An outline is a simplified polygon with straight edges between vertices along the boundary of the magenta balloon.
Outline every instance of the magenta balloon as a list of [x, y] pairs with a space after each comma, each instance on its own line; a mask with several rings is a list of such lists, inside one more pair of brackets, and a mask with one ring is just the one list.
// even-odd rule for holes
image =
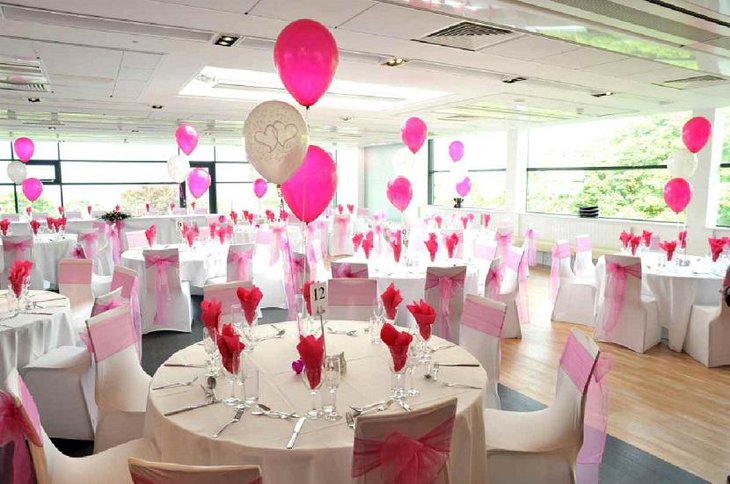
[[427, 127], [425, 122], [421, 119], [417, 117], [411, 117], [406, 120], [402, 128], [401, 135], [402, 141], [414, 155], [422, 147], [427, 137]]
[[211, 183], [211, 178], [207, 171], [201, 168], [195, 168], [188, 173], [187, 181], [188, 187], [192, 195], [197, 199], [201, 197], [208, 189]]
[[14, 142], [14, 150], [16, 155], [21, 162], [26, 163], [30, 160], [34, 153], [34, 142], [30, 138], [23, 137], [17, 138]]
[[462, 197], [466, 197], [471, 189], [471, 180], [467, 175], [462, 181], [457, 183], [455, 187], [458, 194]]
[[690, 202], [692, 195], [692, 188], [690, 183], [684, 178], [673, 178], [667, 182], [664, 188], [664, 199], [667, 204], [675, 213], [679, 213], [686, 208]]
[[259, 198], [263, 198], [267, 191], [268, 185], [266, 181], [262, 178], [259, 178], [254, 181], [254, 191], [255, 195]]
[[28, 178], [23, 181], [22, 186], [22, 190], [27, 199], [33, 202], [39, 198], [43, 191], [43, 184], [39, 179], [35, 178]]
[[399, 176], [387, 183], [387, 189], [386, 193], [389, 200], [393, 205], [396, 208], [402, 212], [407, 209], [412, 199], [413, 193], [412, 185], [409, 179], [403, 176]]
[[335, 193], [338, 181], [337, 177], [336, 166], [332, 158], [321, 148], [315, 145], [309, 145], [304, 161], [295, 174], [288, 180], [281, 185], [283, 198], [297, 218], [307, 223], [314, 221], [329, 205]]
[[298, 103], [306, 107], [312, 106], [322, 97], [329, 87], [333, 79], [338, 66], [339, 58], [338, 48], [335, 39], [325, 26], [313, 20], [307, 19], [301, 19], [291, 23], [281, 31], [276, 41], [274, 53], [274, 61], [279, 75], [285, 87]]
[[712, 130], [712, 126], [710, 121], [703, 117], [694, 117], [685, 123], [682, 130], [682, 138], [683, 142], [689, 151], [693, 153], [697, 153], [705, 146], [711, 135]]
[[187, 124], [181, 124], [176, 130], [175, 135], [178, 146], [186, 155], [190, 155], [197, 146], [199, 140], [199, 136], [196, 129], [192, 126]]
[[453, 162], [458, 162], [463, 158], [464, 154], [464, 144], [460, 141], [453, 141], [449, 146], [449, 154]]

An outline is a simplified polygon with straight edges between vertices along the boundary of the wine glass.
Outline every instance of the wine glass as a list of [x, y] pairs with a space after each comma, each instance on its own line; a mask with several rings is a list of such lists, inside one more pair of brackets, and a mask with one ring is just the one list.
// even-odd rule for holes
[[254, 407], [259, 399], [259, 370], [252, 360], [251, 356], [245, 356], [242, 369], [243, 393], [244, 403], [246, 407]]
[[[417, 345], [411, 344], [408, 350], [408, 355], [406, 365], [406, 395], [411, 396], [416, 396], [420, 394], [419, 390], [415, 386], [416, 380], [415, 373], [420, 361], [419, 354], [419, 349]], [[415, 333], [419, 333], [416, 329]]]
[[341, 361], [339, 355], [331, 355], [326, 357], [324, 366], [325, 372], [325, 384], [327, 391], [323, 396], [323, 401], [322, 408], [326, 420], [335, 421], [341, 419], [341, 415], [337, 413], [336, 406], [336, 398], [337, 390], [339, 386], [341, 378]]
[[258, 319], [258, 315], [254, 314], [251, 321], [246, 320], [246, 324], [244, 326], [244, 337], [246, 338], [247, 350], [253, 350], [255, 346], [257, 341], [255, 336], [254, 329], [257, 325]]
[[238, 353], [232, 357], [229, 367], [224, 367], [224, 371], [226, 379], [229, 383], [230, 387], [230, 396], [224, 400], [224, 403], [229, 406], [239, 406], [242, 402], [240, 396], [242, 392], [241, 368], [242, 364], [242, 353]]
[[207, 376], [218, 376], [220, 373], [220, 359], [217, 346], [217, 332], [204, 329], [204, 335], [203, 344], [207, 357]]
[[317, 408], [317, 401], [318, 391], [322, 384], [322, 366], [311, 368], [305, 367], [302, 373], [303, 381], [306, 388], [310, 390], [312, 401], [312, 408], [307, 412], [306, 417], [307, 419], [314, 420], [318, 419], [323, 415], [322, 411]]
[[244, 316], [240, 304], [232, 304], [230, 307], [231, 321], [239, 334], [243, 334], [243, 324]]

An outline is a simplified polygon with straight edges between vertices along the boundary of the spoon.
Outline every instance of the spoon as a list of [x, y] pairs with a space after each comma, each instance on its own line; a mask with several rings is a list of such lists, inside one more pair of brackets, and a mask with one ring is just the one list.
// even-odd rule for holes
[[377, 411], [378, 412], [387, 410], [393, 403], [395, 399], [390, 399], [384, 404], [361, 411], [354, 410], [351, 412], [353, 417], [357, 417], [360, 415], [368, 413]]
[[270, 416], [274, 418], [286, 419], [291, 418], [298, 418], [298, 416], [295, 412], [289, 413], [286, 412], [274, 411], [269, 407], [260, 403], [255, 404], [260, 411], [261, 412], [253, 411], [252, 414], [255, 415], [261, 415]]
[[286, 330], [284, 329], [278, 329], [276, 334], [268, 336], [258, 339], [258, 341], [262, 341], [272, 339], [278, 339], [282, 338], [285, 334]]
[[348, 428], [355, 429], [355, 423], [354, 418], [352, 412], [347, 411], [345, 415]]
[[341, 330], [335, 330], [330, 327], [327, 327], [327, 329], [328, 333], [333, 334], [341, 334], [354, 337], [357, 336], [357, 330], [347, 330], [349, 331]]

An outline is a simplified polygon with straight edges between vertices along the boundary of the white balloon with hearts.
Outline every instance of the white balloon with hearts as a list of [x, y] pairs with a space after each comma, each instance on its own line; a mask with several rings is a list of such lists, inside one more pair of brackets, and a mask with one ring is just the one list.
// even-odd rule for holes
[[280, 184], [292, 177], [303, 163], [309, 143], [309, 131], [306, 123], [299, 111], [294, 107], [287, 103], [279, 101], [266, 101], [256, 106], [247, 117], [244, 126], [245, 147], [248, 159], [262, 177], [275, 184]]
[[184, 154], [180, 154], [172, 157], [167, 161], [167, 170], [171, 180], [178, 184], [185, 181], [191, 169], [188, 156]]
[[693, 176], [697, 168], [698, 162], [696, 154], [695, 154], [684, 148], [679, 148], [670, 157], [667, 163], [668, 168], [670, 173], [673, 178], [682, 178], [687, 179]]
[[25, 164], [19, 161], [15, 161], [10, 163], [7, 167], [7, 174], [13, 183], [18, 184], [22, 184], [27, 176], [27, 169]]
[[392, 165], [395, 176], [411, 176], [417, 168], [418, 161], [416, 155], [409, 151], [408, 148], [403, 147], [397, 150], [392, 160]]

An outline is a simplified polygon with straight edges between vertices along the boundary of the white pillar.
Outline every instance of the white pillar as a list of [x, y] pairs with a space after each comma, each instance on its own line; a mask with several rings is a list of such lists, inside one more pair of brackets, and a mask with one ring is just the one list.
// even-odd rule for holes
[[519, 218], [520, 214], [524, 214], [526, 210], [527, 180], [528, 134], [527, 129], [509, 129], [507, 135], [507, 155], [506, 178], [506, 203], [505, 210], [512, 220], [516, 231], [521, 231], [522, 227], [519, 227]]

